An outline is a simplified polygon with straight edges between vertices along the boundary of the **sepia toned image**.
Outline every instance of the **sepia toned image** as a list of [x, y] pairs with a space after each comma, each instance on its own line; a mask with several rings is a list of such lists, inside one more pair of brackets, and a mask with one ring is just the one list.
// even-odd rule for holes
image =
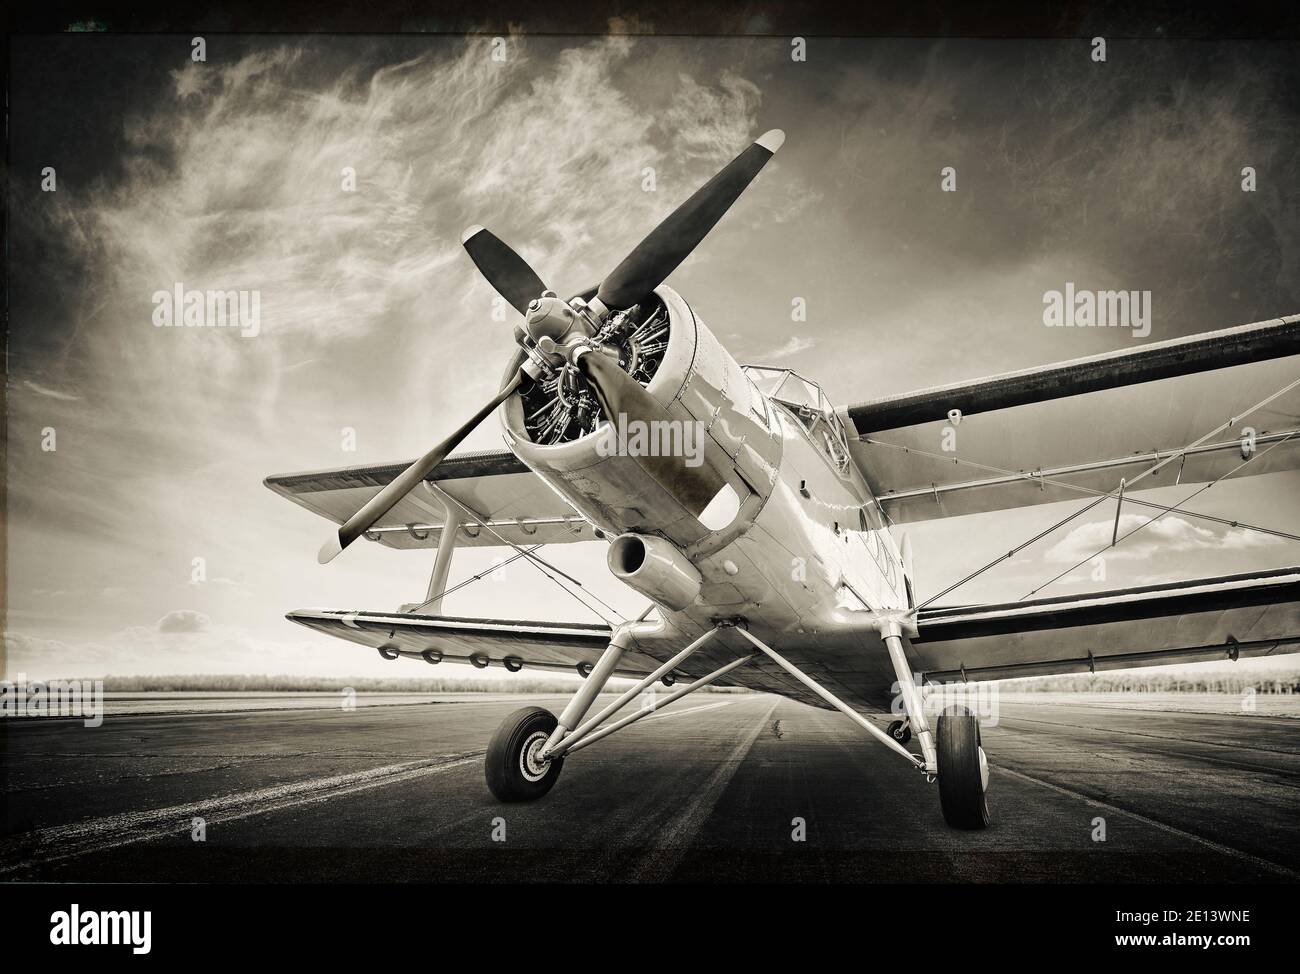
[[[64, 884], [588, 884], [781, 884], [1291, 886], [1300, 871], [1300, 209], [1300, 76], [1293, 39], [1064, 30], [1049, 35], [783, 31], [787, 16], [733, 30], [671, 30], [650, 11], [570, 33], [506, 20], [458, 30], [124, 31], [97, 19], [9, 36], [3, 792], [0, 880], [59, 902], [42, 938], [151, 953], [147, 909], [118, 927]], [[1104, 910], [1116, 936], [1246, 937], [1252, 932], [1244, 900], [1214, 899], [1221, 916], [1167, 915], [1197, 898], [1167, 896]]]

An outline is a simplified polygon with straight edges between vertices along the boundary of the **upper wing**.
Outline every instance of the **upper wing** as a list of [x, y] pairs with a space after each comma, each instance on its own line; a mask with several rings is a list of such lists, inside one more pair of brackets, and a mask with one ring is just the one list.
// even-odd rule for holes
[[928, 681], [939, 683], [1080, 672], [1296, 652], [1300, 645], [1300, 568], [1006, 604], [921, 610], [918, 617], [919, 637], [910, 640], [916, 662]]
[[[1300, 389], [1294, 389], [1244, 418], [1242, 412], [1300, 377], [1300, 314], [1087, 358], [856, 404], [839, 412], [850, 434], [850, 452], [873, 491], [896, 523], [1020, 507], [1068, 499], [1077, 492], [1048, 483], [1055, 480], [1094, 490], [1111, 491], [1128, 478], [1189, 445], [1233, 417], [1241, 421], [1144, 480], [1141, 488], [1213, 481], [1242, 463], [1242, 439], [1247, 427], [1255, 431], [1255, 457], [1235, 477], [1295, 469], [1300, 458]], [[963, 414], [955, 430], [956, 452], [944, 452], [943, 430], [953, 408]]]
[[[451, 497], [463, 524], [457, 545], [484, 546], [551, 544], [593, 540], [594, 534], [590, 524], [511, 453], [502, 450], [457, 455], [447, 458], [423, 484], [400, 500], [367, 536], [395, 548], [436, 547], [445, 516], [440, 491]], [[266, 477], [264, 483], [274, 492], [340, 525], [410, 464], [402, 463], [352, 467]]]

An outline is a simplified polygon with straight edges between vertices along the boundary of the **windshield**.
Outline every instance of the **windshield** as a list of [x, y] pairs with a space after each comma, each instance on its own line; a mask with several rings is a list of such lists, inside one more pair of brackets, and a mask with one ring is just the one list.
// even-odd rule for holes
[[842, 471], [847, 469], [849, 458], [845, 431], [820, 386], [791, 370], [757, 366], [742, 366], [743, 370], [756, 387], [772, 400], [784, 406], [803, 425], [818, 448]]

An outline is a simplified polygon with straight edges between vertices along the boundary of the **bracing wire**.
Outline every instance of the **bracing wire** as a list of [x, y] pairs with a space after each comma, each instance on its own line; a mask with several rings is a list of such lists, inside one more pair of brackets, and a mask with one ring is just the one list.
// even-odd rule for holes
[[[912, 447], [887, 442], [863, 436], [862, 441], [873, 445], [886, 447], [987, 472], [1017, 477], [1031, 483], [1049, 485], [1093, 496], [1113, 496], [1105, 491], [1043, 476], [1039, 473], [1014, 470], [976, 462], [962, 458], [942, 455]], [[1300, 536], [1279, 530], [1194, 511], [1181, 510], [1186, 516], [1293, 541], [1300, 541]], [[1166, 512], [1172, 509], [1158, 503], [1125, 495], [1124, 503]], [[889, 501], [891, 497], [885, 496], [880, 501]]]
[[[914, 611], [918, 612], [1010, 558], [1020, 551], [1098, 506], [1108, 498], [1117, 496], [1120, 488], [1099, 497], [1020, 544], [918, 605]], [[1132, 481], [1127, 481], [1123, 489], [1131, 490], [1134, 485], [1213, 437], [1300, 385], [1300, 377], [1274, 393], [1210, 431], [1191, 443], [1140, 473]], [[1271, 445], [1269, 449], [1287, 441], [1283, 440]]]
[[498, 569], [538, 551], [545, 544], [539, 544], [514, 554], [509, 558], [491, 564], [487, 569], [443, 590], [439, 593], [408, 610], [408, 614], [415, 614], [425, 607], [467, 586], [488, 576]]
[[1265, 450], [1253, 453], [1242, 462], [1212, 482], [1203, 485], [1181, 501], [1149, 519], [1056, 576], [1022, 596], [1019, 601], [1026, 599], [1058, 581], [1077, 569], [1090, 562], [1104, 552], [1119, 545], [1125, 540], [1171, 512], [1187, 513], [1180, 511], [1181, 505], [1186, 503], [1196, 496], [1231, 476], [1251, 461], [1290, 440], [1296, 433], [1290, 433], [1287, 437], [1272, 444]]
[[[526, 549], [504, 537], [490, 526], [482, 517], [445, 491], [438, 490], [439, 496], [452, 502], [463, 512], [505, 545], [515, 550], [539, 571], [573, 599], [608, 625], [615, 625], [598, 610], [581, 598], [577, 593], [563, 585], [550, 571], [553, 571], [567, 578], [579, 587], [583, 587], [580, 582], [564, 573], [559, 569], [549, 565]], [[619, 612], [591, 592], [588, 596], [609, 611], [620, 622], [625, 621]]]

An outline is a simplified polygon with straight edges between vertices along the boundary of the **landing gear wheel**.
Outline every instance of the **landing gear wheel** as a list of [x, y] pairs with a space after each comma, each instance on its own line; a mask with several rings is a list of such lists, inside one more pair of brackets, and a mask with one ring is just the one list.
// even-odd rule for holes
[[912, 733], [908, 724], [902, 720], [895, 720], [888, 725], [887, 730], [887, 734], [892, 738], [901, 744], [906, 745], [912, 739]]
[[970, 830], [984, 829], [990, 824], [986, 796], [988, 780], [988, 764], [982, 749], [978, 719], [962, 708], [952, 708], [937, 720], [938, 779], [941, 807], [946, 822], [954, 828]]
[[563, 758], [556, 758], [545, 762], [538, 760], [538, 754], [557, 725], [557, 717], [541, 707], [525, 707], [510, 714], [497, 729], [488, 746], [485, 762], [485, 774], [488, 787], [497, 799], [504, 802], [532, 801], [542, 797], [552, 788], [562, 769]]

